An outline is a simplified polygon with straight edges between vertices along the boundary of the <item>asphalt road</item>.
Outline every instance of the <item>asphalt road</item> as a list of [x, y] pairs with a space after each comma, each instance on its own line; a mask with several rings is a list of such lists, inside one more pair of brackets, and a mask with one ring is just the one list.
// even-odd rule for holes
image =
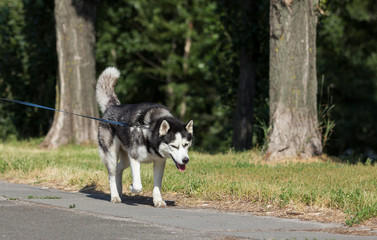
[[7, 239], [183, 239], [307, 239], [377, 239], [377, 232], [374, 232], [375, 236], [363, 236], [340, 234], [336, 234], [334, 230], [346, 228], [342, 225], [332, 223], [328, 224], [310, 221], [305, 221], [256, 216], [248, 213], [241, 213], [227, 212], [204, 209], [179, 209], [175, 207], [168, 207], [163, 209], [155, 208], [149, 205], [128, 202], [117, 204], [110, 203], [107, 195], [64, 192], [53, 189], [25, 185], [6, 183], [0, 180], [0, 239]]

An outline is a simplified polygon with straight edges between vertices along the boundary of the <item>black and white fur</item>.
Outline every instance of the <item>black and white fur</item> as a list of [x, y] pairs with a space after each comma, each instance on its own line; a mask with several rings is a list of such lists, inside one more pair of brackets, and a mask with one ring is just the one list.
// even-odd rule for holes
[[153, 195], [153, 202], [155, 207], [165, 207], [166, 204], [161, 195], [161, 186], [166, 159], [171, 157], [180, 171], [185, 171], [185, 166], [189, 161], [188, 150], [192, 143], [193, 135], [193, 122], [192, 120], [185, 124], [174, 117], [165, 106], [158, 104], [151, 103], [131, 104], [121, 104], [114, 91], [114, 86], [120, 75], [119, 71], [113, 67], [108, 67], [99, 77], [96, 88], [96, 95], [97, 101], [103, 114], [104, 119], [130, 124], [132, 126], [124, 126], [100, 122], [98, 133], [99, 154], [107, 168], [109, 177], [111, 196], [111, 202], [117, 203], [121, 202], [122, 190], [122, 174], [124, 169], [130, 166], [132, 174], [133, 180], [130, 190], [135, 193], [139, 193], [143, 190], [140, 175], [140, 163], [153, 163], [154, 184]]

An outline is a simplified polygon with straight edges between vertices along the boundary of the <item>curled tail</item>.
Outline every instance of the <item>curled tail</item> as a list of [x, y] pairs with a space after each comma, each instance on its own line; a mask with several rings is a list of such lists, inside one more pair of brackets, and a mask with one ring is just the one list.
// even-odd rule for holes
[[101, 111], [104, 112], [109, 106], [114, 105], [118, 105], [121, 103], [120, 102], [114, 91], [114, 87], [120, 75], [120, 73], [118, 69], [114, 67], [107, 67], [102, 73], [99, 77], [96, 87], [96, 98], [99, 105]]

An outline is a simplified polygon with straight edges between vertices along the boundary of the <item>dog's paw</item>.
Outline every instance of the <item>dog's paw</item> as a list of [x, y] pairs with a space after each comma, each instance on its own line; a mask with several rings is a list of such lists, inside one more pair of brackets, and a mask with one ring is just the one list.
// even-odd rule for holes
[[131, 192], [137, 194], [142, 192], [142, 187], [137, 188], [132, 185], [130, 185], [130, 188]]
[[121, 203], [121, 198], [119, 197], [112, 197], [111, 200], [112, 203]]
[[165, 208], [166, 206], [166, 202], [162, 200], [157, 200], [159, 201], [152, 201], [154, 202], [154, 206], [160, 208], [160, 207]]
[[137, 194], [142, 192], [142, 187], [134, 187], [132, 184], [130, 187], [131, 192]]

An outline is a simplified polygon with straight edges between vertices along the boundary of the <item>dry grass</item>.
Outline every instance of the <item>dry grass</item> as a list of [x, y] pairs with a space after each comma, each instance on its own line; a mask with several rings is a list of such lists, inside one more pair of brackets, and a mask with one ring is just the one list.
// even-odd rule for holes
[[[255, 151], [241, 153], [235, 153], [231, 152], [213, 155], [195, 152], [191, 153], [191, 161], [184, 173], [177, 171], [172, 161], [168, 160], [162, 189], [165, 194], [171, 196], [178, 195], [199, 202], [204, 202], [209, 206], [214, 203], [239, 203], [238, 206], [248, 206], [254, 211], [256, 206], [260, 211], [269, 212], [272, 208], [276, 212], [280, 209], [290, 209], [292, 215], [312, 209], [327, 209], [343, 212], [349, 226], [377, 216], [377, 167], [371, 164], [365, 165], [360, 163], [352, 165], [336, 162], [326, 157], [311, 159], [303, 162], [296, 159], [277, 163], [266, 163], [262, 155]], [[107, 172], [99, 158], [95, 147], [85, 147], [71, 146], [49, 151], [38, 148], [38, 141], [31, 142], [16, 142], [4, 144], [0, 144], [0, 178], [22, 183], [45, 185], [57, 188], [76, 191], [89, 188], [98, 191], [108, 192]], [[142, 165], [142, 177], [144, 192], [148, 195], [152, 191], [153, 177], [151, 165]], [[130, 170], [126, 169], [123, 179], [126, 193], [131, 182]], [[230, 206], [238, 204], [227, 204]]]

